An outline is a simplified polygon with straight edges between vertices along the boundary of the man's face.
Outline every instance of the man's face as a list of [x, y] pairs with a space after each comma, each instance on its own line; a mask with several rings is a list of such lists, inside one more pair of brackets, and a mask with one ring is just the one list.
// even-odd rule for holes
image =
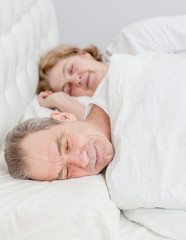
[[84, 121], [67, 121], [62, 125], [58, 125], [54, 126], [49, 129], [36, 132], [27, 136], [22, 143], [22, 147], [27, 151], [27, 162], [29, 166], [29, 178], [37, 180], [55, 180], [57, 179], [62, 180], [98, 174], [104, 168], [110, 163], [113, 158], [114, 153], [112, 144], [110, 142], [104, 135], [91, 125]]

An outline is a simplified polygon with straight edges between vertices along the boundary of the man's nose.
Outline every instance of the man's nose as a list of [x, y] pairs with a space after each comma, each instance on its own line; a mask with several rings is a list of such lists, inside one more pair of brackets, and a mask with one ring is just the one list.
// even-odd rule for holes
[[85, 169], [89, 164], [89, 158], [87, 154], [86, 150], [84, 150], [79, 153], [73, 153], [69, 154], [69, 156], [67, 158], [67, 164], [69, 164], [73, 166], [77, 166], [76, 167]]

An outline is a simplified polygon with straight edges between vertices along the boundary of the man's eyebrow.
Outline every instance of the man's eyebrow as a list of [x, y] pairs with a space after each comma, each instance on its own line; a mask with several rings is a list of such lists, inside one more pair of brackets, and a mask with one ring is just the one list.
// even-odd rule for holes
[[[60, 155], [62, 154], [61, 150], [62, 142], [63, 134], [60, 135], [60, 136], [56, 138], [55, 143], [56, 141], [58, 151]], [[61, 169], [57, 175], [57, 180], [60, 180], [61, 178], [61, 176], [63, 169], [62, 167]]]

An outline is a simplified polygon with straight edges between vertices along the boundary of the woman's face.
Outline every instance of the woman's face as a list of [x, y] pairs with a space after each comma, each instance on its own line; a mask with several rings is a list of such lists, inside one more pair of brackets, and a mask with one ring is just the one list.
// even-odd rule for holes
[[106, 74], [108, 70], [108, 65], [102, 62], [97, 61], [88, 53], [82, 53], [84, 54], [79, 54], [65, 58], [60, 61], [49, 71], [48, 78], [49, 84], [53, 91], [62, 91], [72, 96], [92, 96], [94, 93], [97, 87]]

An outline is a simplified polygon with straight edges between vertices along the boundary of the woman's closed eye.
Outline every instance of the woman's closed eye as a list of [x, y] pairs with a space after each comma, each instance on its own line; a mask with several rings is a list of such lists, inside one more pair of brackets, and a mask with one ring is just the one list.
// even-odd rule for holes
[[74, 70], [74, 69], [73, 65], [71, 65], [69, 70], [69, 74], [73, 74]]

